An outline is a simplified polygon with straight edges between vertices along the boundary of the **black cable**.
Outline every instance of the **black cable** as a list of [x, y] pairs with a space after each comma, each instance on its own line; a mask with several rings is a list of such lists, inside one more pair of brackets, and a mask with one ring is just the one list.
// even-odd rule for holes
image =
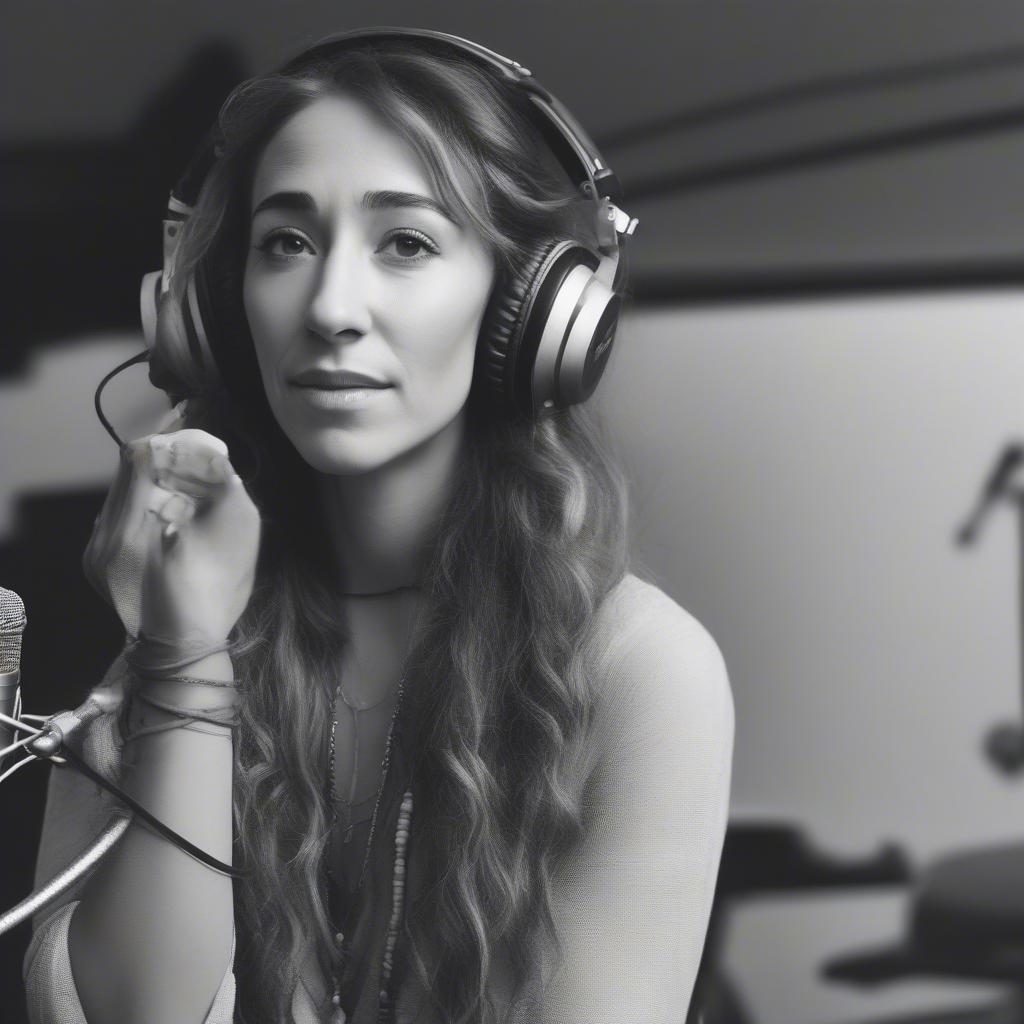
[[1015, 45], [964, 57], [950, 57], [894, 68], [853, 72], [807, 79], [658, 117], [618, 130], [598, 139], [597, 144], [602, 151], [644, 143], [663, 135], [772, 109], [809, 102], [824, 98], [868, 92], [935, 79], [959, 77], [1024, 63], [1024, 46]]
[[110, 782], [92, 768], [68, 745], [61, 746], [60, 756], [65, 757], [80, 772], [123, 802], [160, 834], [182, 850], [212, 869], [236, 879], [245, 877], [247, 873], [209, 855], [163, 823], [119, 787]]
[[[209, 855], [163, 823], [119, 787], [107, 780], [88, 765], [69, 746], [63, 745], [60, 751], [76, 769], [123, 802], [161, 835], [197, 860], [217, 871], [233, 878], [245, 878], [245, 873]], [[146, 349], [124, 361], [104, 376], [96, 388], [94, 406], [101, 423], [120, 448], [124, 448], [124, 443], [114, 430], [102, 411], [101, 396], [103, 388], [115, 375], [134, 364], [147, 361], [150, 352]]]
[[94, 405], [97, 415], [105, 429], [117, 444], [119, 448], [124, 448], [125, 444], [115, 431], [104, 414], [101, 403], [101, 393], [106, 384], [118, 373], [134, 364], [148, 360], [150, 352], [146, 349], [120, 364], [102, 378], [96, 389], [94, 397]]

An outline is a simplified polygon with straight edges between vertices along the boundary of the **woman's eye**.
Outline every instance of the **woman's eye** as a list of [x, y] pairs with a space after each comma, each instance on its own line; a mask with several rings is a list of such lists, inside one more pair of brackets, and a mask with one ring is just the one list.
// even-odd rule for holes
[[425, 259], [432, 255], [439, 255], [439, 249], [427, 236], [416, 231], [407, 229], [392, 234], [385, 239], [379, 251], [395, 257], [397, 262], [417, 262]]
[[305, 236], [290, 230], [278, 230], [267, 235], [256, 248], [265, 254], [275, 258], [288, 260], [300, 256], [304, 253], [315, 254], [312, 244]]

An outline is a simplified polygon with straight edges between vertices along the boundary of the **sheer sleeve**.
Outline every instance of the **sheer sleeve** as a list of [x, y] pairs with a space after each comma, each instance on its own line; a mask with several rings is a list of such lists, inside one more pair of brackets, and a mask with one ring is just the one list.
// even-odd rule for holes
[[[28, 1013], [31, 1024], [87, 1024], [73, 978], [68, 947], [68, 926], [88, 875], [34, 917], [32, 937], [23, 964]], [[39, 888], [64, 868], [100, 834], [117, 803], [111, 795], [70, 767], [51, 767], [46, 806], [35, 874], [35, 888]], [[108, 779], [120, 779], [120, 737], [116, 727], [116, 714], [107, 714], [92, 722], [80, 749], [87, 762]], [[235, 978], [229, 966], [204, 1024], [231, 1024], [235, 993]], [[119, 687], [124, 666], [121, 656], [112, 665], [100, 686]]]
[[586, 795], [587, 835], [556, 885], [555, 921], [562, 946], [562, 961], [547, 968], [542, 1016], [545, 1024], [684, 1024], [705, 939], [727, 818], [734, 725], [733, 704], [723, 660], [715, 643], [701, 625], [658, 588], [633, 578], [630, 595], [618, 603], [612, 646], [603, 675], [598, 758]]

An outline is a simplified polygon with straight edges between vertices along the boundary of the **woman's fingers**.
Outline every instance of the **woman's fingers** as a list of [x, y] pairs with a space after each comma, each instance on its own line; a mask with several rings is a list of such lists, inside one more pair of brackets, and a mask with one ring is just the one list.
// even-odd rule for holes
[[218, 439], [199, 430], [188, 430], [169, 435], [154, 435], [149, 439], [150, 459], [150, 475], [153, 482], [164, 489], [180, 491], [200, 501], [215, 497], [220, 488], [235, 475], [228, 459], [226, 446]]
[[83, 555], [83, 568], [91, 584], [101, 595], [106, 596], [107, 585], [106, 576], [108, 564], [121, 552], [127, 538], [135, 534], [145, 520], [147, 495], [138, 485], [140, 468], [148, 459], [148, 438], [143, 438], [128, 443], [122, 447], [116, 473], [101, 511], [94, 524], [94, 529]]
[[154, 488], [154, 501], [151, 509], [160, 525], [162, 542], [165, 550], [173, 544], [180, 530], [188, 525], [195, 516], [197, 499], [185, 493], [174, 491], [168, 492], [160, 488]]
[[[167, 434], [148, 435], [123, 445], [116, 474], [83, 556], [83, 569], [92, 586], [103, 596], [109, 596], [111, 572], [123, 569], [122, 563], [135, 564], [143, 555], [148, 522], [153, 514], [159, 519], [165, 544], [194, 517], [198, 506], [205, 506], [235, 476], [227, 458], [227, 447], [222, 440], [202, 430], [186, 429]], [[171, 494], [179, 495], [173, 502], [168, 502]]]
[[202, 430], [188, 429], [144, 437], [123, 446], [117, 472], [82, 559], [83, 567], [92, 585], [114, 608], [129, 634], [135, 635], [145, 620], [173, 630], [184, 624], [228, 630], [244, 606], [235, 608], [232, 599], [249, 594], [260, 533], [260, 515], [240, 478], [232, 471], [225, 442]]
[[153, 509], [159, 521], [164, 524], [184, 525], [195, 515], [195, 501], [189, 495], [178, 492], [164, 493], [155, 491], [157, 499]]
[[188, 526], [198, 513], [226, 497], [226, 485], [237, 479], [228, 458], [226, 445], [218, 438], [201, 430], [189, 429], [149, 437], [149, 476], [156, 490], [163, 496], [155, 498], [152, 508], [160, 524], [161, 545], [165, 552], [175, 545], [180, 532]]

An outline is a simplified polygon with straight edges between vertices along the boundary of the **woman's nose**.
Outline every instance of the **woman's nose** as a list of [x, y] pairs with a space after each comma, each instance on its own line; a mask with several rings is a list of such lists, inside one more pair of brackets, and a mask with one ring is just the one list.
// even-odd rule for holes
[[358, 254], [338, 249], [321, 264], [321, 273], [307, 311], [306, 324], [310, 330], [326, 340], [334, 340], [347, 332], [362, 336], [370, 330], [372, 323], [367, 297], [365, 275]]

